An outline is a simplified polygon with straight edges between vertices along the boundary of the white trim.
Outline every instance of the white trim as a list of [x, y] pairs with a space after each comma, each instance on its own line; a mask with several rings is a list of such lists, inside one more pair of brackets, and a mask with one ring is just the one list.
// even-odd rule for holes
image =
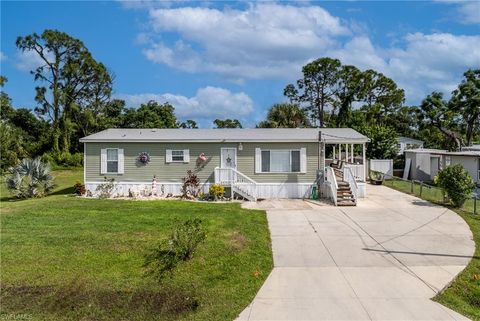
[[[305, 174], [306, 172], [306, 162], [305, 165], [305, 172], [302, 172], [302, 149], [305, 149], [305, 154], [306, 152], [306, 148], [294, 149], [264, 149], [258, 148], [259, 151], [260, 149], [260, 167], [258, 172], [255, 168], [255, 173], [258, 174]], [[261, 153], [264, 151], [287, 151], [289, 152], [290, 164], [290, 171], [271, 171], [265, 172], [262, 170]], [[299, 171], [295, 172], [291, 172], [292, 163], [292, 159], [291, 152], [293, 151], [298, 151], [300, 155], [299, 154], [300, 160], [300, 167]], [[270, 156], [270, 162], [271, 160], [271, 154]], [[257, 153], [257, 149], [256, 147], [256, 151]], [[256, 159], [255, 162], [257, 161]]]
[[300, 150], [300, 173], [306, 173], [307, 171], [307, 149], [304, 147], [303, 146]]
[[[100, 174], [103, 175], [107, 173], [107, 161], [106, 163], [107, 157], [107, 152], [105, 148], [104, 148], [100, 150]], [[84, 165], [85, 167], [87, 166], [85, 165]]]
[[83, 169], [84, 173], [83, 178], [83, 184], [85, 184], [86, 180], [86, 153], [87, 155], [86, 148], [86, 143], [82, 144], [84, 145], [84, 149], [83, 162]]
[[[121, 149], [117, 148], [105, 148], [105, 157], [106, 155], [105, 162], [105, 172], [102, 174], [111, 175], [116, 175], [121, 174], [119, 171], [119, 150]], [[117, 150], [117, 171], [115, 172], [108, 172], [108, 161], [109, 163], [108, 156], [108, 150]], [[112, 160], [111, 162], [113, 162]]]
[[[282, 142], [309, 143], [310, 142], [319, 142], [318, 139], [257, 139], [250, 140], [246, 139], [221, 139], [201, 140], [197, 140], [193, 139], [168, 140], [158, 139], [80, 139], [80, 142], [99, 143], [121, 143], [128, 142], [147, 143], [151, 142], [153, 143], [157, 142], [166, 143], [201, 143], [206, 142], [213, 143], [211, 142], [222, 143], [259, 143]], [[341, 144], [349, 143], [358, 144], [365, 143], [369, 142], [369, 139], [357, 139], [359, 140], [352, 139], [348, 140], [338, 139], [323, 139], [322, 137], [322, 141], [327, 144], [336, 144], [343, 143]]]
[[224, 168], [222, 162], [222, 154], [223, 150], [230, 149], [234, 149], [235, 151], [235, 158], [234, 169], [237, 170], [238, 158], [237, 151], [237, 147], [221, 147], [220, 154], [220, 162], [219, 166], [220, 168]]
[[[189, 149], [166, 149], [166, 163], [189, 163], [190, 159], [189, 154]], [[182, 156], [184, 158], [181, 160], [174, 160], [173, 157], [173, 152], [182, 152]]]
[[255, 157], [254, 162], [255, 160], [255, 165], [254, 172], [257, 173], [261, 173], [262, 171], [262, 161], [261, 148], [255, 148]]

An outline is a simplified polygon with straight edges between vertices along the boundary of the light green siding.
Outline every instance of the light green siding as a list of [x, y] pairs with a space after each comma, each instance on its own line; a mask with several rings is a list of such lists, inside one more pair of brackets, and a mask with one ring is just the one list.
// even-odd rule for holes
[[[187, 170], [198, 170], [197, 174], [202, 182], [214, 182], [214, 168], [220, 166], [220, 152], [222, 147], [237, 147], [237, 170], [261, 183], [276, 183], [281, 182], [292, 183], [299, 182], [310, 183], [315, 180], [318, 163], [318, 143], [243, 143], [243, 149], [238, 151], [238, 144], [232, 143], [177, 143], [173, 144], [159, 143], [86, 143], [85, 155], [86, 161], [85, 168], [87, 182], [97, 182], [102, 181], [104, 176], [113, 177], [119, 182], [150, 182], [155, 174], [158, 182], [181, 182], [181, 178], [185, 176]], [[298, 149], [306, 147], [307, 155], [307, 173], [255, 173], [255, 148], [268, 149]], [[120, 175], [114, 174], [100, 175], [100, 154], [102, 148], [124, 148], [124, 174]], [[167, 149], [190, 149], [190, 162], [186, 164], [182, 163], [166, 163], [165, 154]], [[138, 154], [142, 152], [148, 152], [152, 158], [148, 165], [140, 165], [137, 161]], [[196, 166], [196, 159], [201, 152], [207, 156], [207, 161], [204, 167], [199, 170]]]

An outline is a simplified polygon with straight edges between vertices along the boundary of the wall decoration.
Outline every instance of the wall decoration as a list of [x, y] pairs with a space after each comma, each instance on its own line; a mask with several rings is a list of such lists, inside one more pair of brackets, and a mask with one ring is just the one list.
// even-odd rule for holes
[[201, 153], [198, 158], [200, 160], [198, 161], [205, 162], [207, 158], [205, 154], [203, 153]]
[[137, 159], [140, 163], [145, 165], [149, 163], [151, 159], [149, 153], [147, 152], [142, 152], [138, 155]]

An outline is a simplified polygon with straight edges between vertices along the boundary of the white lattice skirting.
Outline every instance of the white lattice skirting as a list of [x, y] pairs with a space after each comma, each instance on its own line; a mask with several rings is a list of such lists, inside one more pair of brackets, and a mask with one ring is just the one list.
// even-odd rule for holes
[[[257, 198], [263, 198], [267, 199], [278, 198], [307, 198], [311, 196], [312, 184], [308, 183], [257, 183]], [[152, 191], [152, 184], [148, 182], [116, 182], [112, 195], [112, 196], [123, 197], [128, 196], [130, 191], [137, 195], [149, 195]], [[181, 193], [181, 189], [182, 183], [171, 183], [157, 182], [157, 195], [166, 195], [170, 193], [174, 195]], [[93, 196], [98, 196], [97, 187], [104, 182], [87, 182], [85, 185], [86, 189], [91, 192]], [[206, 183], [201, 185], [200, 190], [201, 192], [208, 193], [209, 186], [213, 183]]]

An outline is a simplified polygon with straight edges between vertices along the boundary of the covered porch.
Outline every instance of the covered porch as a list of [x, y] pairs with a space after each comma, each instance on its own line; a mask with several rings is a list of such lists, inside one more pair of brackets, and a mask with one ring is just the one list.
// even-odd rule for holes
[[356, 181], [362, 183], [366, 182], [367, 177], [366, 160], [366, 148], [365, 143], [330, 143], [332, 144], [324, 143], [325, 166], [329, 168], [332, 164], [336, 164], [341, 167], [350, 169]]
[[328, 131], [320, 133], [320, 159], [321, 179], [319, 183], [319, 188], [321, 197], [328, 198], [332, 200], [335, 205], [350, 206], [356, 206], [358, 199], [366, 197], [367, 164], [366, 157], [366, 144], [369, 139], [355, 131], [349, 130], [345, 130], [345, 135], [332, 135]]

